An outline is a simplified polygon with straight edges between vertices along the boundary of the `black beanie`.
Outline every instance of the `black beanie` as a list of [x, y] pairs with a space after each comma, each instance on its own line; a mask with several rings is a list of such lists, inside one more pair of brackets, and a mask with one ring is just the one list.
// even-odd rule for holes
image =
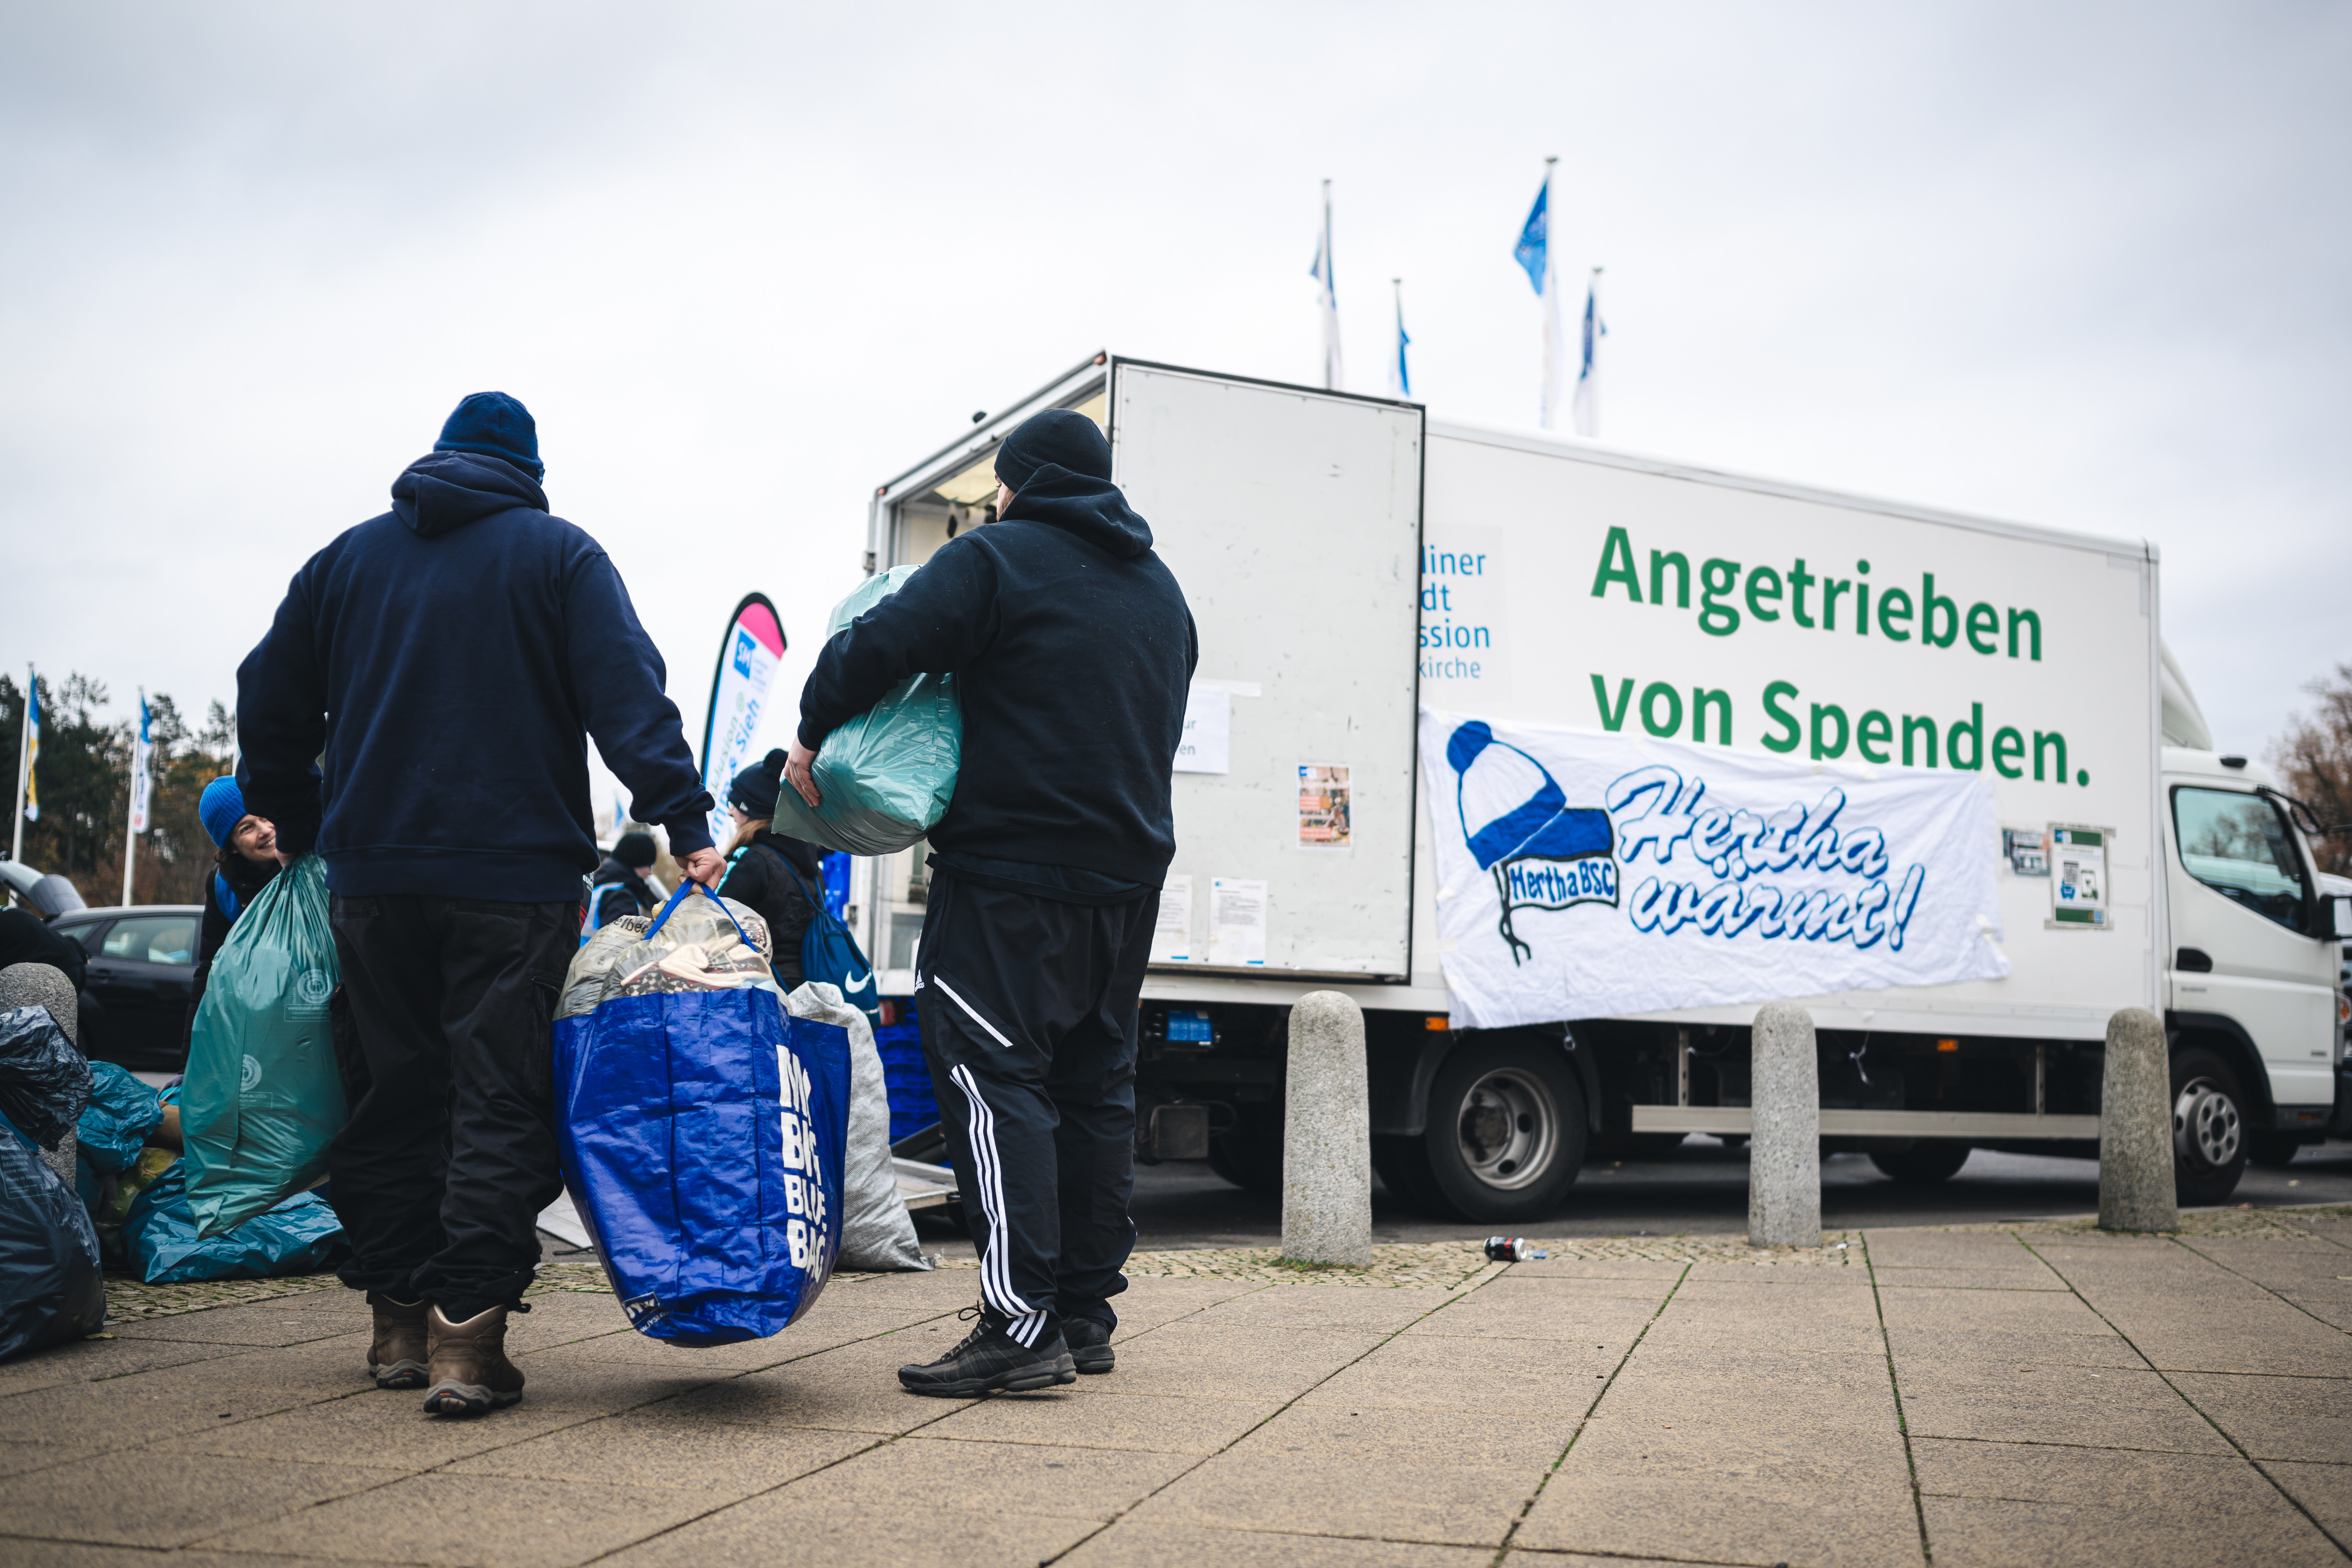
[[1088, 416], [1068, 409], [1054, 409], [1034, 415], [1013, 430], [998, 448], [993, 466], [997, 476], [1017, 493], [1040, 468], [1052, 465], [1097, 480], [1109, 481], [1112, 472], [1112, 453], [1101, 429]]
[[752, 819], [773, 819], [787, 755], [783, 749], [771, 750], [761, 761], [740, 772], [730, 783], [728, 793], [729, 802]]
[[620, 836], [614, 846], [613, 858], [624, 865], [641, 871], [652, 867], [657, 857], [657, 848], [651, 835], [641, 831], [633, 831]]

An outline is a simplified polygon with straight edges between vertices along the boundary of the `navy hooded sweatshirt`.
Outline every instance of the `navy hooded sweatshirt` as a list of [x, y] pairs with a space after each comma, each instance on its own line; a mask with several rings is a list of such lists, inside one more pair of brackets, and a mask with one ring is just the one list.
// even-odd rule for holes
[[950, 808], [928, 838], [950, 870], [971, 858], [1087, 871], [1149, 888], [1160, 887], [1174, 852], [1170, 780], [1198, 649], [1194, 625], [1178, 582], [1151, 549], [1151, 529], [1109, 480], [1107, 444], [1093, 476], [1049, 461], [1033, 469], [998, 460], [1024, 481], [1001, 519], [951, 538], [898, 589], [827, 642], [803, 692], [800, 742], [812, 748], [913, 673], [955, 673], [964, 716], [960, 770]]
[[331, 888], [342, 895], [431, 894], [508, 902], [576, 901], [596, 863], [585, 736], [634, 795], [633, 817], [667, 827], [674, 855], [709, 847], [709, 799], [665, 687], [666, 672], [608, 556], [583, 529], [548, 513], [545, 493], [521, 468], [491, 455], [437, 451], [412, 465], [393, 485], [394, 509], [344, 532], [297, 572], [268, 632], [238, 669], [239, 778], [248, 810], [273, 821], [285, 852], [322, 853]]

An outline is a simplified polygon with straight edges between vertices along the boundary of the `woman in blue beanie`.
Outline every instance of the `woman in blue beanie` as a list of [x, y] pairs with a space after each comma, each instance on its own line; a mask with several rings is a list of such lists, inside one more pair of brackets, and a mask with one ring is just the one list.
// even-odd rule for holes
[[282, 869], [276, 857], [277, 839], [274, 823], [247, 812], [236, 778], [224, 775], [209, 783], [200, 796], [197, 815], [216, 847], [215, 871], [207, 883], [191, 999], [183, 1030], [184, 1054], [192, 1040], [193, 1024], [205, 991], [211, 962], [226, 941], [238, 915]]

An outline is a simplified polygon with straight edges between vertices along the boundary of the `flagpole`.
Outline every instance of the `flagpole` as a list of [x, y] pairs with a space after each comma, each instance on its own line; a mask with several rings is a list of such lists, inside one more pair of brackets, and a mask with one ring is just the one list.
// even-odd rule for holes
[[1544, 338], [1542, 427], [1548, 430], [1556, 429], [1559, 400], [1561, 326], [1559, 318], [1556, 250], [1549, 233], [1556, 214], [1551, 202], [1553, 173], [1559, 159], [1555, 154], [1545, 159], [1544, 198], [1546, 212], [1545, 260], [1546, 276], [1543, 292], [1545, 311]]
[[18, 777], [16, 792], [11, 861], [21, 864], [25, 803], [29, 778], [31, 736], [37, 702], [37, 674], [33, 665], [27, 664], [28, 678], [23, 711], [20, 715], [20, 754]]
[[1323, 200], [1323, 257], [1325, 302], [1325, 382], [1327, 390], [1339, 390], [1340, 378], [1336, 297], [1336, 269], [1332, 233], [1331, 180], [1321, 181]]
[[131, 765], [128, 783], [126, 808], [126, 838], [123, 862], [123, 878], [121, 905], [127, 908], [131, 904], [140, 800], [140, 780], [142, 765], [145, 737], [145, 707], [143, 691], [140, 688], [141, 724], [133, 738]]

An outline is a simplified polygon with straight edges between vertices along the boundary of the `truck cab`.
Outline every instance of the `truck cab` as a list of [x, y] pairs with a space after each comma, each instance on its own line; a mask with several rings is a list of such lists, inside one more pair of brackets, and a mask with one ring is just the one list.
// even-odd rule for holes
[[2337, 1071], [2344, 1055], [2346, 997], [2341, 988], [2343, 901], [2325, 891], [2294, 806], [2269, 771], [2243, 758], [2167, 746], [2161, 752], [2166, 891], [2170, 935], [2165, 978], [2166, 1015], [2173, 1058], [2177, 1166], [2184, 1186], [2226, 1194], [2247, 1160], [2284, 1164], [2298, 1146], [2324, 1139], [2336, 1119]]

